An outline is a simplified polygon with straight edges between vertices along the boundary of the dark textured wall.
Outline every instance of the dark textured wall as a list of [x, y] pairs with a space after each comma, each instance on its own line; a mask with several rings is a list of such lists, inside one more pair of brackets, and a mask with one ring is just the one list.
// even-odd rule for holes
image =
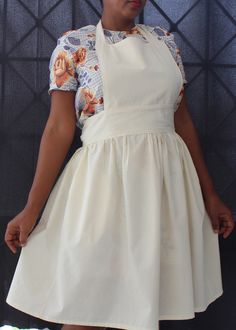
[[[78, 28], [84, 25], [97, 23], [100, 16], [101, 9], [100, 0], [0, 0], [0, 221], [0, 300], [0, 316], [2, 324], [14, 324], [20, 327], [41, 327], [50, 325], [16, 311], [5, 304], [5, 298], [18, 256], [14, 255], [5, 247], [3, 239], [7, 222], [24, 207], [33, 178], [36, 165], [40, 139], [50, 110], [50, 99], [47, 93], [49, 76], [48, 68], [50, 56], [58, 37], [67, 30]], [[188, 82], [186, 90], [190, 112], [197, 128], [208, 167], [218, 193], [236, 215], [236, 202], [235, 198], [236, 182], [236, 64], [235, 50], [236, 46], [236, 0], [149, 0], [143, 13], [137, 21], [152, 25], [160, 25], [175, 33], [176, 42], [181, 51]], [[235, 314], [235, 285], [232, 280], [235, 275], [235, 265], [230, 261], [235, 251], [235, 236], [226, 241], [221, 240], [221, 251], [223, 259], [225, 295], [194, 321], [185, 321], [162, 322], [163, 329], [204, 329], [211, 327], [217, 330], [235, 329], [236, 325]], [[78, 130], [74, 143], [67, 157], [81, 144]]]

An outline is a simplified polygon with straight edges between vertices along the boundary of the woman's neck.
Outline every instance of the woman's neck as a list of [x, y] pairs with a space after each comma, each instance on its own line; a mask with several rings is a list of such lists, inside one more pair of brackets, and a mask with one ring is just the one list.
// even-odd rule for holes
[[123, 20], [119, 19], [116, 17], [112, 17], [111, 15], [107, 16], [103, 14], [101, 18], [102, 26], [105, 29], [115, 31], [130, 31], [134, 26], [135, 28], [135, 22], [133, 19], [132, 21], [128, 20]]

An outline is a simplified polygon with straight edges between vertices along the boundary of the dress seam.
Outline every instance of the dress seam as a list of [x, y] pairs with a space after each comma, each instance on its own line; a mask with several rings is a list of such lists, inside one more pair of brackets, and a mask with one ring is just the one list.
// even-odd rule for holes
[[[139, 131], [120, 133], [106, 136], [96, 140], [88, 142], [89, 143], [84, 143], [82, 147], [84, 147], [88, 146], [92, 144], [95, 144], [99, 142], [106, 142], [106, 140], [108, 140], [124, 136], [131, 135], [135, 136], [136, 135], [140, 135], [153, 134], [157, 136], [159, 135], [168, 134], [174, 134], [175, 132], [174, 128], [173, 130], [167, 131], [169, 130], [161, 131]], [[164, 125], [163, 127], [165, 127]]]
[[[60, 324], [73, 324], [82, 325], [100, 326], [109, 327], [118, 327], [124, 328], [128, 330], [158, 330], [160, 329], [155, 327], [151, 328], [145, 327], [138, 327], [126, 324], [121, 323], [103, 322], [89, 322], [79, 321], [63, 320], [48, 318], [44, 318], [39, 314], [30, 311], [29, 313], [33, 316], [39, 318], [46, 321], [59, 323]], [[210, 304], [223, 294], [223, 290], [219, 291], [216, 295], [212, 296], [204, 306], [200, 307], [196, 307], [194, 308], [194, 312], [193, 314], [183, 315], [160, 315], [158, 321], [167, 320], [178, 320], [191, 319], [196, 317], [195, 313], [204, 312]], [[22, 310], [21, 307], [16, 304], [12, 304], [11, 302], [11, 306], [27, 313], [26, 309]], [[158, 323], [157, 326], [158, 328]]]

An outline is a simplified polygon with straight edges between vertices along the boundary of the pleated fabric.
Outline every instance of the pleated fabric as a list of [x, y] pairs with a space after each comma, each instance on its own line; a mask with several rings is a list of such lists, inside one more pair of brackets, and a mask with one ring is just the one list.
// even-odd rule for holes
[[67, 164], [51, 194], [41, 220], [28, 239], [27, 245], [23, 248], [15, 279], [8, 298], [15, 307], [38, 317], [55, 322], [73, 324], [92, 324], [131, 329], [157, 329], [159, 319], [185, 319], [194, 317], [194, 312], [204, 311], [209, 303], [222, 294], [218, 246], [218, 237], [213, 231], [203, 203], [198, 179], [187, 148], [178, 133], [162, 133], [158, 134], [150, 133], [120, 136], [93, 143], [77, 150]]
[[[134, 330], [159, 330], [159, 320], [169, 319], [187, 319], [195, 317], [195, 312], [205, 311], [207, 306], [223, 293], [222, 286], [218, 237], [213, 231], [210, 219], [204, 205], [199, 179], [189, 151], [184, 141], [176, 132], [174, 126], [175, 102], [182, 84], [180, 72], [167, 47], [155, 40], [146, 32], [150, 42], [149, 46], [140, 44], [140, 40], [134, 38], [115, 48], [104, 44], [100, 21], [98, 28], [97, 50], [99, 55], [103, 77], [106, 109], [86, 120], [81, 137], [83, 144], [71, 157], [51, 192], [39, 223], [30, 235], [26, 245], [22, 250], [7, 298], [7, 303], [24, 312], [46, 320], [59, 323], [111, 327]], [[132, 67], [130, 60], [129, 73], [121, 84], [122, 62], [127, 69], [125, 59], [136, 50], [139, 55]], [[139, 91], [129, 102], [130, 94], [127, 89], [131, 85]], [[117, 61], [121, 64], [121, 68], [112, 67]], [[154, 69], [154, 75], [149, 72], [149, 64]], [[159, 52], [157, 57], [154, 49]]]

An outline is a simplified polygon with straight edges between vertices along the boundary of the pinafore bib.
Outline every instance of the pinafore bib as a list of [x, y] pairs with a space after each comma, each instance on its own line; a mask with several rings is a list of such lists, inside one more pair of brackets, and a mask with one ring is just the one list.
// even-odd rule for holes
[[96, 48], [103, 82], [104, 110], [88, 118], [83, 127], [81, 138], [83, 144], [70, 159], [52, 190], [39, 223], [30, 235], [26, 245], [22, 250], [7, 298], [7, 303], [27, 313], [51, 322], [71, 324], [111, 327], [134, 330], [159, 330], [159, 320], [193, 318], [196, 312], [204, 311], [208, 305], [222, 294], [222, 288], [218, 236], [214, 233], [204, 205], [199, 180], [187, 146], [179, 135], [175, 132], [174, 123], [175, 104], [183, 83], [181, 73], [166, 44], [154, 36], [142, 25], [136, 25], [146, 37], [147, 42], [131, 36], [115, 44], [110, 44], [106, 41], [100, 19], [96, 32]]
[[146, 44], [139, 38], [131, 36], [117, 43], [113, 44], [108, 43], [105, 38], [100, 20], [97, 26], [96, 43], [96, 51], [100, 65], [103, 84], [104, 110], [95, 116], [90, 117], [86, 120], [81, 140], [86, 144], [113, 136], [118, 136], [126, 134], [143, 133], [157, 133], [161, 131], [174, 131], [173, 114], [175, 103], [182, 87], [183, 82], [181, 73], [173, 57], [164, 41], [158, 39], [145, 29], [138, 26], [148, 41]]

